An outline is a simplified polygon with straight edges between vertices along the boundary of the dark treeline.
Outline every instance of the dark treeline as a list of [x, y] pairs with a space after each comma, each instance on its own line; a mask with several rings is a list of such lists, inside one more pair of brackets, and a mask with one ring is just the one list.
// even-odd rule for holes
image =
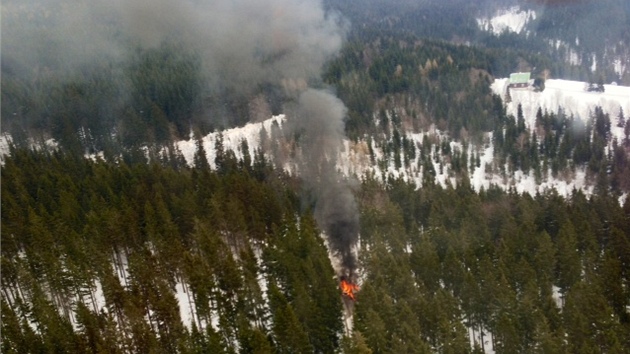
[[498, 68], [512, 65], [506, 63], [511, 61], [489, 51], [473, 47], [455, 45], [439, 41], [421, 40], [412, 35], [370, 33], [360, 40], [347, 45], [339, 58], [328, 64], [324, 79], [335, 86], [341, 99], [345, 102], [349, 109], [346, 127], [350, 138], [360, 137], [367, 133], [374, 135], [387, 130], [387, 126], [378, 122], [387, 122], [383, 113], [374, 118], [375, 114], [393, 109], [404, 112], [404, 116], [400, 116], [393, 122], [396, 127], [417, 130], [425, 129], [435, 122], [438, 128], [449, 132], [453, 138], [459, 138], [462, 133], [469, 134], [477, 138], [494, 127], [498, 119], [492, 110], [498, 97], [494, 97], [489, 87], [492, 80], [491, 74], [503, 70], [507, 76], [510, 70]]
[[549, 58], [523, 51], [505, 50], [453, 44], [448, 42], [422, 39], [413, 35], [402, 34], [394, 31], [376, 32], [366, 30], [353, 41], [346, 45], [340, 56], [328, 64], [323, 78], [338, 89], [338, 94], [348, 107], [347, 133], [352, 138], [362, 137], [366, 133], [374, 137], [384, 131], [389, 135], [384, 112], [397, 111], [398, 116], [392, 120], [394, 128], [415, 131], [426, 130], [434, 123], [438, 129], [446, 132], [454, 139], [470, 139], [479, 142], [484, 134], [491, 131], [502, 124], [505, 117], [501, 115], [502, 99], [491, 91], [490, 86], [495, 77], [507, 77], [512, 72], [528, 68], [537, 68], [532, 73], [544, 86], [543, 72], [553, 66]]
[[[2, 168], [2, 352], [178, 352], [279, 353], [344, 351], [381, 353], [422, 352], [459, 353], [476, 352], [491, 344], [497, 353], [566, 352], [623, 352], [630, 344], [630, 316], [627, 311], [630, 285], [630, 201], [621, 206], [617, 199], [607, 194], [587, 198], [578, 190], [567, 200], [552, 192], [531, 197], [493, 188], [476, 194], [466, 183], [453, 190], [429, 183], [419, 187], [391, 178], [383, 185], [366, 176], [357, 195], [361, 211], [360, 290], [354, 309], [354, 330], [349, 337], [343, 337], [342, 302], [326, 250], [309, 210], [304, 211], [296, 195], [300, 182], [273, 170], [258, 153], [249, 164], [234, 159], [232, 153], [219, 154], [216, 172], [209, 169], [203, 150], [198, 151], [194, 167], [170, 167], [177, 164], [130, 164], [88, 160], [67, 154], [13, 150]], [[175, 288], [183, 286], [194, 309], [192, 328], [184, 325], [178, 309]], [[99, 286], [105, 301], [104, 310], [98, 307]], [[477, 346], [471, 348], [469, 337], [476, 338]]]
[[[626, 85], [630, 84], [630, 72], [626, 71], [620, 75], [613, 70], [612, 61], [617, 60], [626, 60], [630, 54], [630, 3], [623, 0], [604, 0], [602, 1], [577, 1], [567, 6], [547, 6], [537, 11], [538, 17], [528, 26], [532, 34], [541, 41], [547, 39], [557, 39], [562, 41], [577, 54], [581, 63], [581, 73], [563, 72], [568, 77], [574, 77], [577, 73], [579, 78], [585, 81], [590, 80], [594, 81], [602, 76], [606, 82], [619, 81]], [[567, 48], [556, 48], [551, 51], [554, 59], [566, 61], [568, 57], [565, 52]], [[594, 64], [598, 64], [595, 73], [585, 71]]]
[[52, 137], [63, 149], [77, 153], [103, 152], [107, 157], [118, 156], [142, 146], [166, 146], [173, 140], [189, 138], [192, 130], [205, 134], [216, 129], [244, 124], [253, 119], [252, 99], [258, 95], [265, 97], [269, 117], [273, 111], [277, 113], [283, 99], [279, 88], [269, 85], [251, 88], [246, 93], [226, 88], [218, 89], [208, 87], [208, 79], [203, 69], [200, 54], [182, 44], [166, 41], [154, 48], [136, 49], [123, 59], [103, 58], [98, 62], [68, 71], [53, 65], [43, 64], [25, 75], [10, 61], [3, 59], [1, 88], [2, 98], [2, 130], [10, 134], [14, 144], [25, 147], [35, 144], [39, 145]]
[[[474, 135], [492, 130], [500, 118], [493, 112], [497, 102], [488, 87], [496, 77], [507, 77], [513, 72], [528, 71], [544, 85], [544, 78], [549, 77], [573, 78], [590, 82], [605, 82], [602, 75], [585, 71], [545, 54], [543, 49], [527, 50], [528, 46], [511, 46], [519, 37], [515, 34], [504, 34], [492, 40], [496, 42], [487, 46], [458, 45], [444, 41], [429, 39], [400, 31], [365, 29], [353, 35], [339, 57], [328, 64], [324, 76], [325, 80], [336, 87], [341, 98], [349, 106], [348, 133], [352, 136], [360, 136], [364, 133], [373, 130], [372, 112], [378, 112], [380, 108], [404, 105], [412, 119], [429, 120], [457, 138], [462, 128]], [[407, 95], [399, 102], [390, 103], [396, 94]], [[564, 75], [574, 71], [577, 75]]]
[[75, 152], [94, 151], [119, 152], [118, 146], [131, 146], [153, 142], [164, 142], [175, 137], [186, 135], [190, 132], [190, 125], [194, 112], [199, 110], [201, 83], [199, 59], [194, 54], [175, 44], [164, 44], [157, 48], [137, 51], [124, 62], [117, 62], [109, 58], [103, 58], [101, 62], [82, 69], [76, 69], [69, 75], [60, 68], [44, 66], [26, 76], [20, 72], [13, 72], [13, 63], [3, 61], [2, 100], [3, 130], [11, 133], [16, 144], [25, 144], [28, 139], [54, 139], [65, 148]]
[[339, 1], [324, 1], [330, 7], [347, 16], [352, 23], [354, 32], [360, 32], [368, 28], [384, 31], [392, 30], [408, 32], [420, 37], [444, 40], [457, 40], [462, 41], [471, 40], [480, 33], [476, 20], [476, 16], [482, 16], [488, 13], [492, 13], [494, 9], [503, 8], [517, 3], [512, 0], [482, 0], [474, 2], [462, 0], [453, 0], [441, 2], [426, 0], [413, 1], [407, 0], [395, 0], [391, 1], [381, 0], [341, 0]]

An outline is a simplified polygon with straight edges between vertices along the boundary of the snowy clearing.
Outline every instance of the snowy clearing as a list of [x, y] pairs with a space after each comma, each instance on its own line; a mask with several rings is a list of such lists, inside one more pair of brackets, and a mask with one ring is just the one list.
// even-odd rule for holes
[[[545, 81], [545, 89], [541, 92], [535, 92], [532, 88], [510, 89], [511, 102], [506, 104], [507, 113], [516, 116], [518, 105], [521, 105], [526, 124], [530, 129], [535, 125], [536, 113], [539, 107], [544, 111], [556, 113], [562, 108], [567, 116], [571, 115], [586, 120], [598, 105], [614, 120], [622, 108], [625, 116], [630, 110], [630, 86], [604, 85], [605, 92], [586, 92], [585, 87], [588, 83], [577, 81], [550, 79]], [[495, 79], [490, 88], [505, 100], [509, 78]], [[619, 139], [623, 138], [623, 129], [613, 124], [611, 128], [613, 136]]]
[[478, 26], [483, 30], [492, 32], [497, 35], [502, 34], [505, 30], [520, 33], [528, 22], [533, 19], [536, 19], [536, 13], [531, 10], [523, 11], [517, 6], [508, 9], [499, 11], [493, 17], [476, 19]]

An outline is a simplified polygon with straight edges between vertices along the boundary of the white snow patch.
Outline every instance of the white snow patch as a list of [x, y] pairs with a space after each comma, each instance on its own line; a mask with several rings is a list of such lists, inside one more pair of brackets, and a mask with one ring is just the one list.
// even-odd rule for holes
[[193, 297], [188, 286], [182, 282], [177, 282], [175, 288], [175, 294], [179, 305], [180, 315], [182, 321], [185, 326], [190, 330], [195, 322], [196, 314], [195, 305]]
[[[582, 190], [587, 195], [592, 195], [594, 187], [586, 185], [586, 172], [582, 169], [575, 172], [575, 177], [569, 181], [549, 177], [545, 182], [537, 183], [533, 174], [526, 174], [519, 170], [514, 173], [514, 186], [520, 194], [526, 193], [533, 195], [537, 192], [543, 192], [547, 190], [556, 190], [560, 196], [568, 197], [572, 194], [574, 190]], [[548, 171], [548, 176], [551, 176], [551, 170]]]
[[107, 312], [105, 297], [101, 283], [97, 280], [93, 280], [94, 288], [89, 290], [91, 294], [89, 301], [85, 301], [85, 296], [84, 299], [85, 302], [92, 305], [92, 309], [97, 313], [101, 311]]
[[628, 58], [622, 59], [623, 58], [618, 58], [613, 61], [613, 69], [621, 78], [628, 68], [630, 61]]
[[574, 49], [570, 48], [568, 50], [568, 56], [567, 61], [568, 59], [569, 64], [574, 65], [579, 65], [581, 64], [581, 60], [578, 54]]
[[[516, 116], [518, 104], [521, 104], [526, 124], [531, 130], [535, 125], [536, 114], [539, 107], [544, 111], [556, 113], [562, 108], [567, 116], [573, 115], [584, 120], [588, 119], [591, 113], [598, 106], [613, 119], [618, 114], [620, 106], [626, 112], [630, 112], [630, 86], [604, 85], [605, 92], [600, 93], [594, 92], [587, 92], [585, 88], [586, 82], [552, 79], [545, 81], [545, 90], [541, 92], [536, 92], [532, 89], [526, 89], [510, 90], [511, 101], [506, 105], [507, 113]], [[508, 78], [495, 80], [491, 87], [494, 92], [504, 97], [507, 92]], [[623, 137], [623, 129], [612, 123], [611, 130], [614, 137], [621, 141]]]
[[[486, 173], [486, 168], [488, 165], [492, 165], [494, 157], [494, 147], [492, 143], [492, 133], [490, 133], [488, 137], [490, 142], [485, 148], [484, 150], [479, 152], [480, 165], [473, 170], [470, 181], [471, 185], [476, 191], [480, 191], [482, 189], [487, 190], [490, 186], [490, 184], [500, 184], [501, 180], [500, 177], [496, 176], [496, 179]], [[468, 148], [472, 151], [472, 145]]]
[[114, 253], [112, 261], [113, 268], [122, 286], [128, 286], [130, 280], [129, 276], [128, 265], [128, 261], [126, 255], [123, 253]]
[[[9, 147], [13, 142], [13, 138], [8, 132], [0, 133], [0, 164], [4, 164], [5, 156], [10, 154]], [[29, 138], [27, 142], [27, 146], [31, 149], [36, 150], [48, 149], [53, 150], [58, 147], [58, 143], [53, 139], [48, 139], [42, 142], [31, 138]]]
[[560, 53], [563, 54], [563, 59], [572, 65], [581, 65], [582, 61], [577, 51], [568, 43], [558, 39], [550, 39], [546, 42], [553, 47]]
[[621, 205], [625, 204], [626, 201], [628, 197], [628, 193], [625, 193], [621, 195], [618, 199], [619, 204]]
[[477, 19], [477, 24], [482, 30], [489, 31], [497, 35], [501, 34], [505, 31], [510, 31], [518, 33], [521, 33], [524, 28], [529, 21], [536, 18], [536, 14], [535, 11], [529, 10], [525, 11], [520, 9], [520, 7], [516, 6], [505, 10], [501, 10], [492, 17], [488, 18], [483, 18]]
[[[266, 130], [268, 138], [271, 139], [271, 131], [274, 124], [281, 128], [285, 119], [285, 115], [279, 115], [271, 118], [260, 123], [249, 123], [244, 126], [226, 130], [220, 133], [216, 132], [211, 133], [202, 138], [203, 145], [209, 162], [212, 168], [216, 168], [215, 163], [216, 152], [215, 147], [219, 134], [223, 134], [223, 139], [224, 151], [232, 150], [238, 159], [242, 159], [241, 144], [243, 140], [247, 141], [250, 156], [253, 158], [255, 149], [260, 146], [260, 135], [263, 128]], [[193, 165], [194, 155], [197, 149], [195, 139], [190, 139], [183, 141], [178, 141], [177, 146], [189, 165]]]
[[475, 331], [472, 327], [467, 327], [468, 329], [469, 336], [471, 348], [474, 348], [475, 344], [477, 344], [484, 349], [485, 354], [494, 354], [495, 352], [492, 341], [492, 333], [484, 327], [477, 328]]
[[9, 145], [11, 144], [12, 140], [11, 136], [7, 133], [2, 133], [0, 136], [0, 159], [4, 160], [4, 156], [9, 154]]
[[213, 307], [210, 312], [210, 324], [215, 332], [220, 332], [220, 316], [217, 309]]
[[560, 288], [557, 286], [553, 285], [552, 288], [552, 297], [556, 305], [559, 309], [562, 309], [563, 305], [562, 298], [562, 296], [560, 292]]
[[[263, 244], [254, 246], [253, 250], [256, 260], [258, 270], [257, 277], [258, 286], [259, 286], [263, 300], [264, 306], [266, 309], [270, 309], [268, 294], [269, 283], [267, 277], [266, 268], [262, 257], [263, 249], [262, 245], [267, 246], [264, 242]], [[266, 316], [266, 320], [263, 323], [265, 328], [273, 328], [273, 316]]]

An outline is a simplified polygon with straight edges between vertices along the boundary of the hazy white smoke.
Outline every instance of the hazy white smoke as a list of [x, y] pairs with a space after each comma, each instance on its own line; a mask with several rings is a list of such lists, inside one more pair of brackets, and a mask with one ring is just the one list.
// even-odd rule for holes
[[17, 69], [25, 71], [54, 69], [67, 73], [106, 57], [123, 59], [137, 49], [159, 46], [163, 41], [177, 41], [201, 55], [211, 87], [246, 88], [262, 83], [279, 84], [282, 79], [307, 80], [319, 76], [323, 63], [340, 50], [344, 33], [344, 26], [338, 17], [325, 13], [320, 1], [313, 0], [123, 0], [6, 0], [2, 4], [2, 59]]

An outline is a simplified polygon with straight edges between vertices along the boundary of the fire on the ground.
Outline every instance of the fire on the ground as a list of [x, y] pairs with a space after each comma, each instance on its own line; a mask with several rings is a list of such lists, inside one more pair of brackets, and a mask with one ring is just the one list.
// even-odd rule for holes
[[344, 296], [346, 296], [351, 299], [351, 300], [356, 301], [355, 296], [355, 292], [359, 291], [359, 286], [356, 284], [350, 282], [345, 279], [341, 279], [340, 283], [340, 287]]

